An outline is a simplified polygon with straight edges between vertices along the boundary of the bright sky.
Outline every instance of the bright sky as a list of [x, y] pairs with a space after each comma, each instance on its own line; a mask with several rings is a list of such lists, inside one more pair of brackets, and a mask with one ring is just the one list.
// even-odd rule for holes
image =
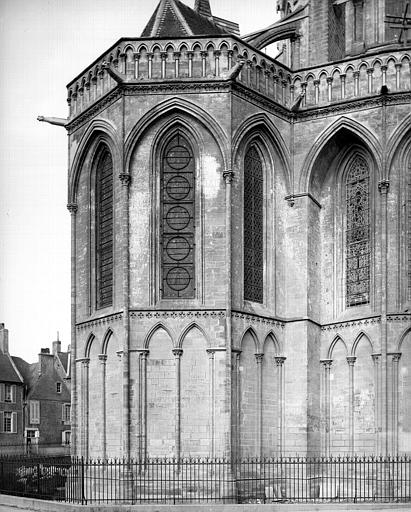
[[[138, 37], [156, 7], [158, 0], [0, 0], [0, 291], [0, 320], [9, 330], [10, 352], [31, 362], [35, 361], [41, 347], [49, 347], [59, 331], [64, 350], [70, 342], [70, 220], [67, 208], [67, 137], [65, 129], [36, 121], [37, 115], [67, 117], [66, 84], [121, 37]], [[276, 0], [211, 0], [212, 12], [217, 16], [239, 22], [242, 35], [270, 24], [275, 20]], [[195, 0], [184, 0], [192, 8]]]

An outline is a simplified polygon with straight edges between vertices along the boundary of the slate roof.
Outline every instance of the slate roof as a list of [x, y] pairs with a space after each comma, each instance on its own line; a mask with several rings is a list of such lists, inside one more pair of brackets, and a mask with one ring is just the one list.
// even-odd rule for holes
[[58, 352], [58, 357], [66, 373], [68, 373], [68, 352]]
[[141, 37], [153, 37], [164, 38], [173, 37], [177, 38], [196, 35], [220, 35], [226, 33], [228, 33], [209, 18], [198, 13], [178, 0], [161, 0], [141, 35]]
[[10, 382], [22, 384], [22, 381], [15, 368], [12, 359], [8, 353], [4, 353], [0, 351], [0, 381], [5, 382]]

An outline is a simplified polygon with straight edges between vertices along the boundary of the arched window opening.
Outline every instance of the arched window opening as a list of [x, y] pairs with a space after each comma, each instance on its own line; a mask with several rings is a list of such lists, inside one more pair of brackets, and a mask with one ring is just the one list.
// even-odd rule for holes
[[[407, 248], [406, 246], [407, 252], [407, 298], [411, 303], [411, 228], [407, 229], [407, 242], [406, 240]], [[406, 221], [405, 226], [411, 227], [411, 154], [410, 153], [408, 164], [407, 186], [406, 217]]]
[[263, 302], [263, 168], [261, 158], [255, 146], [251, 146], [246, 152], [244, 164], [244, 299], [261, 303]]
[[195, 298], [195, 249], [195, 161], [191, 146], [179, 130], [168, 143], [163, 153], [161, 179], [161, 245], [162, 297], [167, 299], [182, 298]]
[[102, 308], [112, 305], [113, 301], [113, 163], [111, 155], [107, 147], [105, 145], [97, 159], [96, 172], [96, 280], [96, 300], [97, 308]]
[[353, 160], [350, 165], [346, 181], [347, 218], [346, 223], [346, 307], [370, 303], [370, 215], [369, 182], [369, 168], [363, 156], [357, 155]]

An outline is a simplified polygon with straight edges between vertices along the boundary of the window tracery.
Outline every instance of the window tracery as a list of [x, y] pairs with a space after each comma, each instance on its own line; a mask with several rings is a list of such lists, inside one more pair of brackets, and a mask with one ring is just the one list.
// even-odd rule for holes
[[113, 163], [111, 155], [107, 147], [104, 146], [98, 158], [96, 168], [96, 276], [96, 300], [98, 309], [112, 305], [113, 301]]
[[195, 234], [194, 218], [195, 214], [195, 162], [191, 146], [181, 132], [177, 132], [168, 143], [163, 154], [162, 162], [161, 183], [161, 238], [162, 294], [163, 298], [194, 298], [195, 292], [194, 272]]
[[244, 164], [244, 299], [261, 303], [263, 302], [263, 265], [264, 261], [263, 254], [263, 168], [261, 158], [255, 146], [251, 146], [246, 152]]
[[346, 307], [369, 303], [370, 299], [370, 209], [369, 186], [369, 169], [366, 161], [361, 155], [357, 155], [351, 162], [346, 181], [346, 203], [347, 207], [346, 234]]

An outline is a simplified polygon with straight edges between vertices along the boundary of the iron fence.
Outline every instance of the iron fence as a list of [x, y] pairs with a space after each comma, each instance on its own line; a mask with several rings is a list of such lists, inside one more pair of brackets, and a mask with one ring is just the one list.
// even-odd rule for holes
[[365, 502], [411, 502], [411, 460], [410, 456], [307, 458], [300, 457], [227, 459], [223, 458], [195, 458], [128, 460], [90, 460], [82, 458], [58, 457], [10, 457], [0, 457], [0, 493], [10, 494], [85, 504], [108, 503], [170, 503], [217, 502], [222, 503]]

